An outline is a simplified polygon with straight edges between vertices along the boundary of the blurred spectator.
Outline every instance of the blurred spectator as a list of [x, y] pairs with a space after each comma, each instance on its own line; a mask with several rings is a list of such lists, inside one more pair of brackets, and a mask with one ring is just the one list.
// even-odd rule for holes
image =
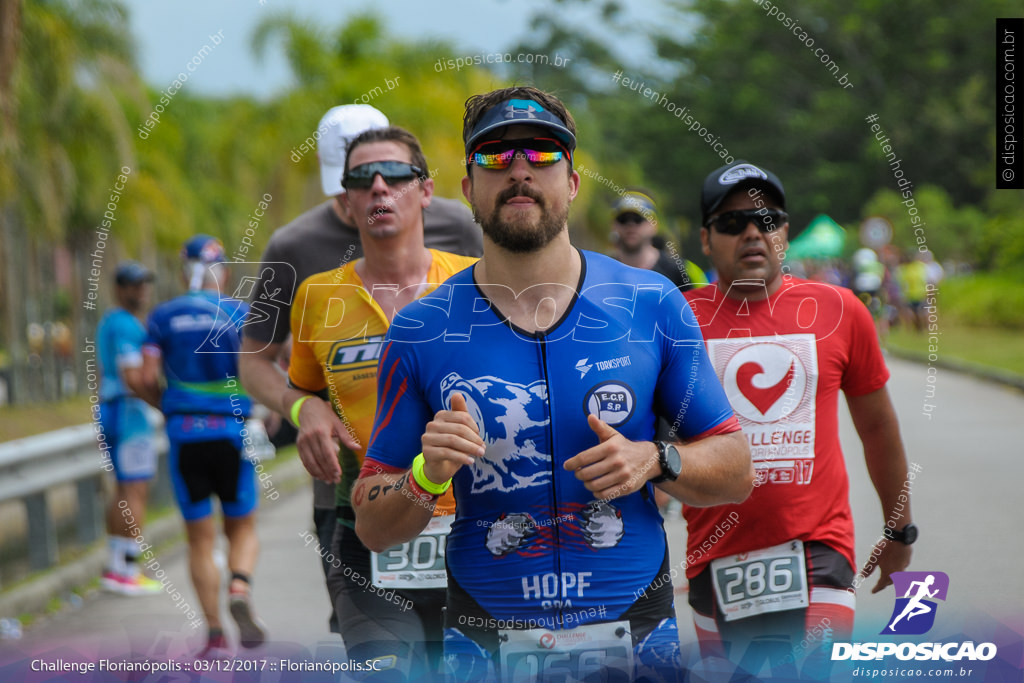
[[927, 294], [928, 278], [928, 268], [922, 259], [922, 255], [918, 252], [914, 257], [906, 257], [897, 270], [897, 278], [905, 304], [904, 311], [905, 318], [913, 324], [915, 331], [922, 331], [922, 307]]
[[658, 225], [657, 207], [648, 193], [636, 189], [623, 194], [613, 207], [612, 238], [617, 247], [616, 259], [627, 265], [658, 272], [666, 277], [682, 292], [707, 284], [707, 278], [701, 269], [690, 261], [685, 259], [661, 237], [657, 235]]

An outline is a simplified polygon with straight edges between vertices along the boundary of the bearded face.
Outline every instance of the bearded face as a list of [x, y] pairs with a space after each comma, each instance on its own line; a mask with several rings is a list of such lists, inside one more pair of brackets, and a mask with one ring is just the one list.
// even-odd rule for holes
[[[474, 200], [473, 207], [474, 218], [481, 226], [484, 233], [498, 246], [515, 253], [526, 253], [538, 250], [548, 244], [566, 227], [568, 215], [568, 203], [555, 210], [538, 190], [523, 182], [519, 182], [499, 192], [490, 211], [484, 216], [478, 208], [479, 204]], [[521, 200], [532, 200], [532, 204]]]

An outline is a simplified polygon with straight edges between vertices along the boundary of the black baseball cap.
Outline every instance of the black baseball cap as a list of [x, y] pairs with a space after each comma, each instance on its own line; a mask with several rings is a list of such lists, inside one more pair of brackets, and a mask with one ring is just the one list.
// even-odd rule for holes
[[772, 172], [743, 160], [737, 160], [732, 163], [718, 168], [707, 176], [704, 182], [701, 194], [702, 225], [706, 225], [709, 218], [733, 191], [743, 188], [757, 187], [768, 191], [774, 195], [781, 209], [785, 210], [785, 193], [781, 180]]
[[145, 282], [151, 282], [154, 278], [154, 274], [142, 264], [136, 261], [124, 261], [118, 264], [115, 273], [115, 281], [118, 286], [127, 286], [139, 284]]

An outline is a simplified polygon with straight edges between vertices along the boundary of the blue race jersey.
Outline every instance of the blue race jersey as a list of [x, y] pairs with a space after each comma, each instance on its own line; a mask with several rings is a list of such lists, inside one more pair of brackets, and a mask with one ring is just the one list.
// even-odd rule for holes
[[125, 367], [142, 367], [142, 347], [146, 334], [145, 329], [140, 321], [133, 315], [123, 308], [114, 308], [105, 313], [97, 327], [97, 351], [101, 372], [101, 381], [99, 391], [99, 399], [104, 402], [134, 395], [121, 378], [119, 370]]
[[[562, 318], [545, 333], [531, 334], [504, 320], [474, 283], [472, 267], [456, 274], [434, 292], [402, 309], [393, 321], [380, 362], [377, 418], [366, 459], [393, 468], [408, 468], [421, 449], [420, 438], [436, 411], [449, 408], [452, 392], [462, 393], [486, 443], [486, 455], [458, 471], [453, 482], [457, 509], [446, 551], [450, 593], [468, 610], [482, 608], [494, 620], [525, 619], [571, 626], [620, 618], [667, 565], [667, 544], [650, 484], [632, 494], [599, 502], [562, 463], [599, 442], [586, 420], [592, 412], [632, 441], [653, 440], [657, 415], [676, 425], [680, 439], [695, 437], [733, 420], [733, 411], [708, 360], [698, 325], [682, 294], [660, 274], [628, 267], [596, 253], [581, 252], [583, 269], [575, 297]], [[671, 614], [671, 589], [663, 597]]]
[[[233, 415], [247, 417], [251, 411], [251, 400], [243, 391], [237, 381], [237, 358], [240, 347], [239, 330], [248, 311], [248, 305], [236, 299], [218, 297], [216, 293], [202, 290], [177, 297], [157, 307], [149, 316], [146, 343], [160, 348], [167, 385], [161, 401], [162, 412], [169, 417], [177, 415]], [[168, 428], [173, 424], [169, 418]]]

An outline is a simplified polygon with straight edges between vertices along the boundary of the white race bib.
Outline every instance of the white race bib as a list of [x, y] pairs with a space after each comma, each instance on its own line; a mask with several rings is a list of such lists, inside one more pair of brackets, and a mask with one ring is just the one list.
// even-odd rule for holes
[[711, 564], [713, 585], [718, 605], [726, 621], [732, 621], [766, 613], [807, 607], [809, 603], [803, 543], [797, 539], [772, 547], [713, 560]]
[[633, 677], [633, 648], [629, 621], [618, 621], [584, 626], [562, 630], [535, 629], [523, 630], [504, 630], [499, 632], [501, 679], [503, 683], [546, 681], [566, 682], [583, 680], [590, 677], [609, 682], [630, 682]]
[[417, 538], [379, 553], [371, 553], [372, 578], [374, 585], [383, 588], [414, 589], [447, 588], [447, 578], [445, 566], [445, 544], [455, 515], [446, 515], [432, 518], [424, 530]]
[[153, 439], [147, 434], [137, 434], [124, 439], [117, 446], [117, 463], [122, 475], [129, 478], [146, 477], [152, 477], [156, 474], [157, 462], [157, 453]]

